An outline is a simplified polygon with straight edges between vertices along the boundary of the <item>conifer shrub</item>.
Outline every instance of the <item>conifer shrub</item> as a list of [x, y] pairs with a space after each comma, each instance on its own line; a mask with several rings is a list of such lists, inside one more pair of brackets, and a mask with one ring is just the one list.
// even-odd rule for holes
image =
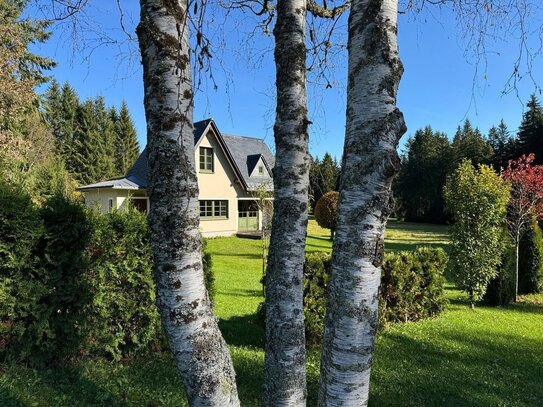
[[386, 253], [382, 268], [382, 278], [380, 290], [379, 316], [381, 325], [391, 322], [399, 322], [416, 321], [438, 315], [444, 308], [447, 302], [444, 296], [444, 273], [448, 259], [443, 249], [422, 247], [410, 252]]
[[[155, 304], [155, 289], [152, 277], [152, 258], [149, 230], [145, 216], [135, 210], [100, 215], [65, 197], [52, 197], [40, 208], [34, 205], [30, 197], [4, 184], [0, 184], [0, 359], [9, 358], [39, 364], [52, 361], [59, 362], [75, 358], [104, 356], [114, 360], [166, 344]], [[211, 256], [205, 250], [205, 243], [202, 252], [206, 285], [212, 300], [215, 290]]]
[[515, 294], [515, 257], [514, 246], [507, 232], [504, 232], [504, 241], [507, 242], [506, 248], [502, 255], [500, 264], [498, 265], [496, 275], [489, 283], [483, 299], [486, 304], [494, 306], [501, 306], [509, 304], [513, 301]]
[[[444, 296], [444, 273], [448, 258], [443, 250], [439, 248], [419, 248], [412, 252], [386, 253], [382, 268], [382, 281], [380, 291], [379, 312], [380, 324], [385, 325], [390, 322], [399, 322], [414, 321], [438, 315], [444, 308], [447, 302]], [[326, 288], [328, 284], [331, 259], [330, 255], [325, 253], [313, 253], [307, 255], [304, 267], [304, 313], [306, 328], [306, 342], [315, 344], [320, 342], [323, 333], [326, 305]]]
[[520, 241], [519, 250], [519, 294], [526, 294], [539, 293], [543, 288], [543, 235], [541, 229], [535, 221], [524, 233]]
[[40, 211], [43, 224], [43, 232], [37, 250], [40, 261], [40, 281], [47, 289], [40, 299], [40, 303], [45, 312], [41, 326], [43, 329], [32, 353], [34, 360], [44, 361], [52, 359], [65, 359], [79, 355], [84, 348], [89, 308], [92, 298], [88, 271], [89, 261], [87, 250], [91, 238], [92, 228], [88, 211], [79, 203], [71, 199], [58, 195], [48, 199]]
[[155, 302], [155, 291], [152, 275], [152, 258], [149, 232], [145, 216], [134, 209], [125, 212], [115, 211], [105, 215], [93, 214], [92, 221], [94, 228], [92, 238], [88, 248], [89, 258], [89, 267], [88, 271], [92, 294], [92, 303], [88, 310], [89, 326], [87, 335], [88, 345], [87, 354], [100, 355], [116, 359], [145, 349], [159, 332], [159, 320]]
[[[38, 323], [43, 319], [44, 307], [39, 303], [39, 299], [47, 292], [47, 287], [40, 281], [42, 272], [36, 253], [36, 248], [42, 232], [42, 223], [37, 208], [33, 205], [30, 196], [0, 181], [0, 359], [10, 356], [15, 357], [20, 357], [28, 354], [33, 343], [38, 340], [38, 334], [41, 329]], [[34, 330], [29, 328], [35, 326]]]

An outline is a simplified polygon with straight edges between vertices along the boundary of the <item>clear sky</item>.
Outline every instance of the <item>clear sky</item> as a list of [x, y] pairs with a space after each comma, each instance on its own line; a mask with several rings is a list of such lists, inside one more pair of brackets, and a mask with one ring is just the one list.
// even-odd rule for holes
[[[519, 43], [514, 34], [506, 34], [505, 38], [489, 44], [486, 59], [477, 64], [454, 14], [450, 11], [429, 6], [426, 11], [416, 15], [410, 12], [399, 16], [399, 45], [405, 71], [399, 90], [398, 106], [404, 113], [408, 129], [402, 143], [419, 128], [429, 125], [452, 136], [456, 128], [467, 118], [484, 133], [503, 118], [511, 131], [517, 131], [527, 99], [543, 82], [543, 64], [540, 57], [531, 68], [532, 78], [526, 77], [520, 81], [516, 92], [502, 94], [519, 53]], [[206, 81], [195, 99], [195, 120], [212, 117], [222, 132], [264, 138], [273, 149], [274, 91], [273, 39], [257, 32], [247, 47], [245, 34], [253, 30], [254, 20], [222, 15], [216, 17], [207, 28], [218, 45], [214, 58], [213, 72], [218, 88]], [[108, 104], [119, 106], [122, 100], [126, 100], [136, 125], [140, 146], [144, 146], [146, 140], [142, 76], [136, 41], [126, 41], [128, 36], [120, 30], [120, 14], [115, 2], [93, 0], [83, 19], [86, 23], [78, 29], [75, 39], [69, 23], [56, 28], [53, 36], [46, 44], [35, 47], [36, 52], [54, 58], [58, 64], [51, 74], [61, 83], [68, 81], [82, 98], [104, 96]], [[310, 84], [310, 148], [313, 155], [322, 156], [326, 150], [339, 159], [342, 153], [345, 123], [345, 99], [346, 55], [344, 51], [334, 59], [333, 85], [330, 90], [319, 84]], [[123, 0], [123, 23], [128, 33], [135, 37], [134, 30], [139, 17], [138, 2]], [[530, 30], [541, 24], [542, 12], [529, 18]], [[344, 20], [336, 28], [338, 35], [345, 37], [346, 25]], [[540, 43], [528, 43], [529, 49], [536, 53]], [[34, 10], [29, 12], [40, 17], [40, 13]], [[521, 73], [527, 71], [524, 64]]]

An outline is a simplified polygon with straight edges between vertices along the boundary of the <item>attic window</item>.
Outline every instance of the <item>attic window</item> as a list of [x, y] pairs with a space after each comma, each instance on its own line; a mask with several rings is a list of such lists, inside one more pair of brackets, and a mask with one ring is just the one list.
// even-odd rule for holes
[[213, 148], [207, 147], [200, 147], [199, 150], [199, 166], [200, 172], [212, 172], [214, 171], [213, 160]]
[[258, 169], [258, 173], [260, 176], [264, 175], [264, 167], [263, 165], [259, 165]]

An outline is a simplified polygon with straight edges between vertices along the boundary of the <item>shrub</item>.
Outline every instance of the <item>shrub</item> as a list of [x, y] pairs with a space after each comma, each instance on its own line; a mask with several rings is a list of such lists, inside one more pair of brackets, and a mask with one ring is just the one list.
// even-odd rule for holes
[[303, 283], [304, 287], [304, 312], [306, 339], [307, 343], [318, 343], [323, 334], [324, 324], [326, 309], [326, 290], [329, 280], [329, 271], [331, 260], [331, 256], [327, 253], [318, 252], [307, 254], [305, 258], [304, 269], [303, 273], [304, 279]]
[[55, 196], [47, 200], [41, 211], [44, 228], [38, 251], [41, 262], [41, 281], [47, 290], [39, 301], [46, 309], [42, 326], [47, 326], [47, 330], [43, 332], [34, 353], [34, 359], [47, 360], [54, 358], [66, 358], [78, 354], [81, 350], [86, 333], [87, 312], [92, 298], [89, 285], [87, 248], [91, 237], [92, 229], [88, 213], [79, 203], [62, 196]]
[[160, 323], [155, 305], [155, 290], [151, 272], [152, 268], [152, 261], [149, 232], [145, 216], [134, 209], [126, 212], [115, 211], [105, 215], [93, 214], [94, 231], [89, 248], [90, 261], [89, 274], [93, 299], [89, 312], [88, 352], [94, 355], [104, 355], [116, 359], [143, 349], [155, 338]]
[[37, 260], [35, 249], [42, 232], [42, 223], [37, 209], [33, 204], [30, 197], [12, 187], [0, 182], [0, 358], [6, 358], [8, 350], [12, 351], [10, 356], [23, 357], [29, 353], [33, 344], [37, 342], [42, 328], [37, 322], [43, 319], [44, 309], [39, 300], [48, 291], [41, 281], [41, 271]]
[[519, 251], [519, 287], [518, 285], [519, 294], [528, 294], [540, 292], [543, 288], [543, 234], [538, 224], [534, 222], [525, 232], [520, 240]]
[[[386, 253], [383, 267], [379, 306], [380, 314], [380, 323], [414, 321], [437, 315], [443, 310], [447, 302], [444, 296], [444, 272], [448, 258], [442, 249], [420, 248], [412, 252], [392, 253]], [[325, 291], [329, 281], [330, 255], [325, 253], [307, 254], [304, 269], [304, 312], [306, 327], [306, 339], [308, 343], [319, 343], [322, 337], [324, 326], [326, 303]]]
[[515, 294], [515, 250], [512, 242], [507, 232], [504, 232], [504, 239], [507, 243], [506, 250], [502, 253], [501, 261], [497, 269], [496, 276], [490, 281], [483, 299], [484, 302], [490, 305], [497, 306], [507, 305], [513, 301]]
[[380, 292], [380, 323], [416, 321], [421, 319], [435, 316], [443, 310], [447, 302], [444, 296], [444, 272], [448, 259], [443, 249], [419, 248], [412, 252], [386, 253], [382, 268], [382, 278]]
[[451, 265], [456, 275], [456, 284], [462, 290], [468, 293], [470, 306], [474, 307], [475, 302], [482, 298], [491, 279], [494, 278], [504, 249], [502, 238], [502, 230], [505, 223], [506, 206], [509, 194], [507, 186], [503, 179], [488, 166], [480, 165], [477, 170], [467, 161], [463, 161], [447, 181], [444, 192], [448, 210], [452, 213], [454, 220], [451, 236]]
[[315, 219], [320, 226], [331, 230], [331, 240], [333, 238], [337, 223], [338, 209], [339, 197], [339, 193], [335, 191], [330, 191], [323, 195], [317, 202], [315, 209]]

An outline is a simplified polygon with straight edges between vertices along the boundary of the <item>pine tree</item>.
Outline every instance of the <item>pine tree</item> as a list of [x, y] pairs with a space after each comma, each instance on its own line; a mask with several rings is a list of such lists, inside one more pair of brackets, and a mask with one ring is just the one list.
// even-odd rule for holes
[[97, 175], [96, 181], [115, 177], [120, 175], [117, 171], [115, 163], [115, 148], [117, 137], [115, 129], [115, 123], [112, 119], [106, 106], [104, 98], [101, 96], [94, 100], [94, 110], [96, 119], [98, 126], [96, 149], [95, 155], [97, 158], [94, 169]]
[[123, 100], [119, 113], [116, 117], [115, 123], [117, 140], [116, 141], [116, 164], [118, 173], [124, 175], [136, 161], [139, 155], [139, 143], [138, 143], [136, 130], [129, 112], [126, 102]]
[[527, 105], [527, 110], [523, 115], [523, 119], [520, 126], [518, 134], [518, 143], [517, 156], [533, 153], [535, 156], [534, 164], [538, 165], [543, 164], [543, 110], [541, 105], [533, 93]]

